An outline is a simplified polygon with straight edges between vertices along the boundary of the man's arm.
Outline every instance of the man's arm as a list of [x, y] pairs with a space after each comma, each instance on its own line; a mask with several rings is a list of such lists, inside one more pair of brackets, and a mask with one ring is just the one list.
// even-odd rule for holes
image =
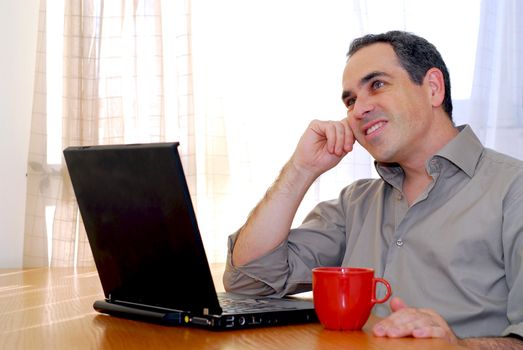
[[259, 204], [255, 207], [244, 226], [240, 230], [238, 237], [234, 246], [232, 259], [234, 266], [242, 266], [270, 252], [286, 239], [298, 207], [308, 189], [318, 176], [338, 164], [345, 155], [351, 151], [354, 143], [354, 137], [346, 119], [339, 121], [312, 121], [302, 136], [294, 153], [282, 170], [279, 177], [269, 189]]
[[493, 337], [491, 338], [470, 338], [459, 340], [458, 343], [460, 345], [466, 347], [470, 349], [481, 350], [519, 350], [523, 349], [523, 341], [518, 339], [507, 337]]

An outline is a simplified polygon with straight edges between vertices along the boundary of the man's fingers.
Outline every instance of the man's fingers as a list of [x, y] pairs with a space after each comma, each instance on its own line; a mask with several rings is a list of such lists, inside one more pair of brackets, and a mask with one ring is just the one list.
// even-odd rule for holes
[[395, 312], [403, 308], [408, 307], [408, 306], [401, 298], [397, 297], [393, 297], [390, 302], [390, 305], [392, 312]]
[[412, 336], [418, 338], [445, 338], [450, 342], [456, 342], [456, 337], [444, 319], [434, 311], [430, 309], [417, 309], [408, 307], [401, 298], [394, 298], [391, 302], [391, 307], [394, 311], [392, 314], [378, 323], [373, 328], [374, 336], [395, 338]]
[[337, 134], [337, 132], [335, 126], [331, 123], [333, 122], [325, 122], [325, 126], [324, 127], [325, 133], [327, 140], [327, 149], [329, 153], [335, 153]]
[[353, 146], [356, 140], [348, 122], [348, 118], [346, 118], [341, 121], [341, 123], [344, 128], [345, 137], [344, 140], [344, 149], [343, 147], [344, 152], [348, 153], [353, 150]]
[[418, 313], [413, 309], [406, 309], [402, 312], [396, 312], [392, 314], [388, 317], [376, 324], [373, 330], [375, 335], [379, 336], [398, 337], [410, 336], [412, 332], [415, 328], [427, 325], [426, 323], [422, 323], [426, 320], [424, 318], [420, 318]]
[[376, 336], [396, 338], [410, 336], [418, 338], [442, 338], [447, 336], [446, 330], [439, 325], [435, 324], [427, 324], [426, 320], [418, 320], [401, 324], [377, 325], [374, 327], [373, 332]]
[[342, 156], [344, 150], [345, 138], [349, 136], [347, 135], [346, 135], [344, 126], [341, 122], [337, 122], [333, 124], [336, 130], [336, 144], [334, 152], [337, 156]]
[[313, 120], [302, 135], [298, 144], [292, 156], [291, 161], [295, 167], [304, 171], [312, 176], [317, 177], [338, 164], [344, 156], [345, 156], [352, 150], [353, 136], [351, 131], [345, 124], [346, 120], [336, 121], [329, 121]]
[[416, 338], [442, 338], [446, 337], [447, 333], [442, 327], [438, 326], [426, 326], [428, 327], [423, 327], [417, 328], [412, 331], [412, 336]]
[[352, 150], [352, 146], [354, 143], [354, 137], [348, 125], [345, 121], [325, 121], [322, 126], [325, 134], [326, 140], [326, 146], [329, 153], [334, 154], [338, 156], [342, 156]]

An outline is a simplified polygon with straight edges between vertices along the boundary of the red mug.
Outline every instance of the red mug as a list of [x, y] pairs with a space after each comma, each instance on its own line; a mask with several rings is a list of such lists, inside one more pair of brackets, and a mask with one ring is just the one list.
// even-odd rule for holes
[[[377, 303], [384, 303], [389, 299], [392, 293], [390, 285], [384, 278], [374, 277], [374, 270], [370, 268], [338, 267], [319, 267], [312, 270], [313, 299], [316, 313], [321, 323], [326, 329], [339, 330], [360, 330], [368, 320], [372, 307]], [[378, 282], [386, 286], [387, 292], [385, 296], [380, 299], [376, 299], [376, 286]]]

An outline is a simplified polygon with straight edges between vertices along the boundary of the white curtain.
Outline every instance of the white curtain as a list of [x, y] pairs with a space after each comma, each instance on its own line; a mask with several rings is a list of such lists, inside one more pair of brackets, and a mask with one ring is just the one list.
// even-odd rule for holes
[[486, 146], [523, 160], [523, 2], [516, 0], [497, 1], [493, 0], [483, 0], [481, 6], [481, 19], [479, 31], [474, 79], [470, 104], [470, 112], [467, 120], [474, 128]]
[[[434, 7], [430, 1], [407, 0], [393, 1], [389, 0], [287, 1], [267, 0], [263, 2], [225, 0], [213, 3], [193, 2], [193, 44], [196, 112], [205, 105], [209, 114], [216, 113], [215, 126], [223, 130], [223, 142], [212, 157], [216, 160], [211, 166], [222, 160], [219, 180], [214, 169], [209, 168], [206, 176], [198, 178], [208, 182], [207, 191], [199, 186], [199, 193], [208, 195], [200, 202], [200, 217], [204, 217], [202, 232], [213, 238], [212, 255], [218, 260], [224, 260], [226, 236], [241, 226], [251, 210], [261, 198], [293, 151], [301, 134], [312, 119], [341, 119], [347, 114], [341, 100], [341, 78], [349, 45], [352, 39], [366, 33], [400, 29], [417, 32], [456, 56], [453, 47], [446, 43], [461, 39], [473, 45], [478, 26], [462, 30], [460, 37], [450, 30], [439, 31], [441, 19], [436, 16], [427, 19], [426, 6]], [[312, 186], [299, 209], [294, 224], [297, 225], [318, 201], [336, 197], [341, 189], [356, 179], [376, 176], [371, 157], [357, 144], [355, 151], [347, 156], [338, 166], [320, 177]], [[451, 29], [463, 21], [463, 12], [468, 7], [451, 0], [442, 0], [443, 4], [436, 9], [449, 20]], [[475, 47], [468, 47], [468, 57], [474, 58]], [[454, 59], [459, 64], [469, 67], [471, 62]], [[470, 13], [472, 18], [480, 12], [477, 5]]]
[[[503, 149], [499, 136], [493, 144], [475, 119], [478, 114], [485, 119], [487, 114], [470, 111], [473, 105], [478, 110], [476, 85], [478, 71], [483, 63], [482, 45], [489, 25], [484, 20], [497, 14], [497, 28], [504, 28], [504, 32], [491, 33], [488, 38], [496, 43], [486, 45], [497, 56], [511, 53], [513, 66], [521, 63], [521, 38], [514, 38], [521, 32], [521, 10], [515, 1], [441, 0], [436, 4], [429, 0], [365, 0], [316, 2], [312, 1], [283, 1], [245, 2], [225, 0], [211, 4], [195, 3], [193, 9], [193, 43], [195, 63], [195, 98], [197, 111], [205, 105], [207, 114], [216, 113], [214, 126], [222, 131], [223, 139], [205, 176], [198, 178], [207, 182], [207, 189], [198, 193], [207, 195], [200, 203], [200, 217], [205, 217], [202, 231], [211, 237], [213, 258], [224, 260], [226, 236], [239, 227], [290, 156], [299, 137], [309, 121], [315, 118], [328, 119], [342, 119], [346, 113], [340, 100], [341, 78], [349, 43], [357, 36], [397, 29], [409, 31], [425, 37], [439, 48], [450, 70], [454, 105], [454, 117], [457, 124], [470, 123], [487, 146], [514, 154], [514, 148]], [[294, 224], [298, 224], [316, 202], [335, 197], [343, 187], [358, 178], [375, 177], [372, 159], [360, 146], [344, 160], [340, 165], [320, 177], [312, 186], [298, 212]], [[513, 124], [497, 122], [493, 129], [508, 136], [512, 145], [517, 144], [518, 153], [523, 151], [521, 129], [514, 129], [515, 124], [521, 126], [521, 111], [511, 110], [509, 114]], [[491, 94], [514, 98], [512, 104], [521, 106], [522, 94], [512, 87], [510, 94], [497, 90], [489, 90]], [[514, 73], [512, 82], [521, 84], [521, 67], [506, 70]], [[507, 62], [493, 62], [497, 66], [500, 70]], [[505, 53], [498, 47], [501, 41], [506, 47]], [[496, 113], [495, 118], [506, 117], [506, 113]], [[484, 99], [484, 103], [492, 103], [495, 99]]]
[[[457, 124], [470, 124], [484, 145], [523, 160], [523, 2], [516, 0], [488, 0], [438, 1], [436, 8], [433, 2], [408, 0], [394, 1], [360, 0], [359, 5], [363, 32], [378, 32], [394, 29], [401, 29], [414, 32], [425, 37], [436, 45], [442, 54], [450, 70], [454, 108], [454, 119]], [[423, 8], [430, 8], [431, 17], [424, 15]]]
[[[27, 173], [26, 219], [24, 241], [24, 266], [81, 266], [94, 264], [69, 179], [61, 155], [62, 148], [73, 145], [84, 145], [166, 141], [175, 139], [181, 142], [181, 153], [191, 190], [195, 193], [194, 142], [194, 116], [192, 108], [192, 82], [189, 45], [190, 29], [188, 1], [179, 1], [167, 7], [174, 12], [169, 14], [167, 21], [176, 25], [170, 28], [169, 52], [164, 51], [161, 0], [129, 0], [123, 1], [83, 0], [49, 1], [41, 0], [33, 111]], [[165, 99], [164, 62], [168, 57], [169, 101]]]
[[[24, 262], [26, 266], [45, 265], [83, 265], [92, 263], [75, 202], [61, 163], [49, 161], [49, 141], [58, 141], [60, 149], [73, 144], [139, 142], [176, 140], [181, 142], [184, 164], [209, 261], [225, 261], [227, 236], [240, 227], [291, 154], [302, 132], [312, 119], [342, 119], [346, 112], [341, 100], [341, 77], [350, 40], [363, 34], [398, 29], [417, 33], [435, 44], [443, 55], [451, 74], [456, 123], [471, 123], [486, 145], [523, 158], [521, 38], [521, 4], [516, 0], [499, 1], [493, 0], [439, 0], [437, 6], [431, 0], [275, 0], [253, 1], [229, 0], [141, 0], [107, 1], [66, 0], [64, 19], [63, 83], [64, 95], [60, 137], [48, 125], [50, 106], [46, 106], [50, 92], [46, 86], [51, 62], [47, 62], [45, 12], [41, 12], [33, 121], [29, 162]], [[336, 197], [342, 188], [356, 179], [376, 176], [370, 156], [360, 146], [338, 166], [320, 177], [307, 194], [295, 220], [296, 225], [318, 201]]]
[[[340, 119], [346, 114], [341, 100], [341, 76], [350, 39], [359, 34], [354, 20], [358, 15], [353, 1], [281, 1], [277, 0], [253, 1], [224, 0], [220, 1], [194, 1], [192, 8], [192, 34], [195, 93], [195, 112], [197, 116], [197, 151], [206, 150], [206, 157], [198, 157], [198, 209], [199, 221], [207, 252], [213, 261], [224, 261], [226, 253], [226, 238], [243, 224], [251, 210], [261, 198], [292, 153], [301, 134], [313, 118]], [[297, 224], [318, 200], [335, 197], [341, 188], [356, 178], [371, 176], [372, 169], [370, 160], [363, 150], [359, 149], [335, 169], [322, 177], [313, 187], [304, 200], [296, 219]]]

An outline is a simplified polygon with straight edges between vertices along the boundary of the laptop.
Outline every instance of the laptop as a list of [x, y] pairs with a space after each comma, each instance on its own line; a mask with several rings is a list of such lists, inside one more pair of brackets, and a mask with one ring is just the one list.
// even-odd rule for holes
[[289, 297], [284, 298], [254, 297], [216, 292], [178, 151], [178, 143], [153, 143], [145, 144], [67, 147], [63, 152], [104, 293], [105, 299], [94, 301], [94, 308], [100, 313], [173, 325], [183, 325], [203, 327], [215, 330], [221, 330], [317, 321], [312, 301]]

